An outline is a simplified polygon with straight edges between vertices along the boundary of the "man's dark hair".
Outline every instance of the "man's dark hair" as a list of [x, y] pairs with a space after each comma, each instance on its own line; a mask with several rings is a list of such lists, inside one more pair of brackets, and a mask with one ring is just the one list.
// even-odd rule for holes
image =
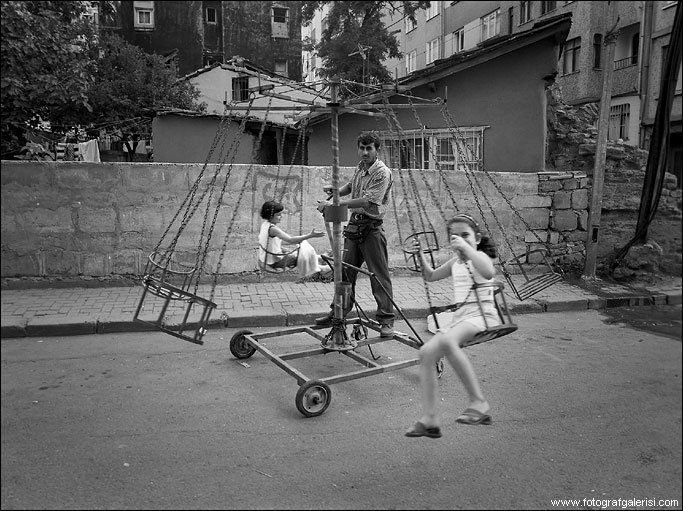
[[375, 149], [380, 149], [381, 141], [379, 135], [373, 131], [369, 132], [363, 132], [358, 136], [357, 141], [357, 145], [360, 146], [361, 144], [365, 145], [374, 144]]

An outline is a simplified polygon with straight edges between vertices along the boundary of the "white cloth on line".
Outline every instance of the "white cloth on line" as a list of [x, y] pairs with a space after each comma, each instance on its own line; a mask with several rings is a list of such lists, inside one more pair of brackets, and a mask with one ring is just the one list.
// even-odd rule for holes
[[78, 143], [79, 151], [83, 161], [90, 162], [101, 162], [98, 143], [97, 139], [93, 139], [82, 143]]

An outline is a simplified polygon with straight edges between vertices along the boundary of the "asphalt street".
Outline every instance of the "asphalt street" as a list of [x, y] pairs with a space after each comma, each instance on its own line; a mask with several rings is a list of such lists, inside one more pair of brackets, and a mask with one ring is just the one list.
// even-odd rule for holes
[[[240, 361], [227, 348], [235, 329], [210, 330], [202, 347], [159, 332], [2, 339], [2, 509], [604, 509], [625, 509], [604, 501], [620, 499], [654, 499], [655, 506], [625, 507], [629, 509], [681, 509], [681, 305], [598, 310], [520, 315], [517, 333], [467, 349], [492, 406], [493, 426], [466, 426], [454, 422], [466, 404], [463, 388], [449, 367], [439, 381], [444, 437], [408, 439], [402, 434], [420, 415], [417, 366], [334, 384], [329, 408], [321, 416], [305, 418], [295, 407], [296, 379], [259, 353]], [[355, 362], [335, 352], [291, 362], [311, 378], [357, 370]], [[415, 350], [392, 340], [375, 345], [372, 353], [388, 363], [415, 356]], [[269, 338], [267, 347], [279, 353], [315, 346], [317, 341], [301, 335]], [[647, 328], [646, 321], [656, 321], [658, 328]], [[425, 321], [413, 324], [424, 333]], [[407, 332], [406, 324], [397, 322], [397, 329]]]

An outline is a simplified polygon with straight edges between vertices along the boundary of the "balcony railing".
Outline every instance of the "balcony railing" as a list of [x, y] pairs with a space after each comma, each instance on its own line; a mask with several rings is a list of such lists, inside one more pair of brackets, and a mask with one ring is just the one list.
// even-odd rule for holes
[[638, 55], [634, 55], [621, 59], [614, 61], [614, 69], [617, 70], [636, 65], [638, 64]]

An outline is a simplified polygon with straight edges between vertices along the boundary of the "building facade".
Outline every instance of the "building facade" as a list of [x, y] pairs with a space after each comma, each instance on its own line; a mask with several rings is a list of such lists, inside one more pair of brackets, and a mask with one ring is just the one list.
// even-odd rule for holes
[[[616, 34], [608, 139], [647, 149], [655, 115], [663, 64], [678, 2], [674, 0], [652, 1], [534, 1], [486, 0], [482, 1], [432, 1], [429, 9], [417, 11], [414, 22], [400, 14], [386, 15], [385, 24], [398, 37], [403, 55], [402, 60], [386, 61], [385, 65], [400, 79], [432, 66], [456, 54], [466, 55], [474, 50], [496, 43], [500, 38], [527, 30], [561, 14], [572, 13], [572, 27], [566, 42], [561, 49], [558, 73], [555, 79], [562, 91], [563, 99], [572, 106], [600, 101], [606, 52], [605, 42], [607, 34]], [[671, 119], [671, 172], [681, 176], [681, 78], [680, 70]], [[318, 80], [317, 70], [320, 65], [314, 54], [303, 52], [304, 80], [311, 82]], [[303, 36], [315, 41], [325, 25], [325, 12], [321, 11], [308, 27], [304, 27]]]
[[150, 53], [161, 54], [175, 61], [180, 75], [185, 75], [211, 64], [226, 62], [235, 56], [243, 57], [275, 74], [297, 81], [301, 81], [301, 25], [300, 21], [301, 1], [137, 1], [125, 0], [117, 3], [118, 24], [115, 28], [124, 39]]

